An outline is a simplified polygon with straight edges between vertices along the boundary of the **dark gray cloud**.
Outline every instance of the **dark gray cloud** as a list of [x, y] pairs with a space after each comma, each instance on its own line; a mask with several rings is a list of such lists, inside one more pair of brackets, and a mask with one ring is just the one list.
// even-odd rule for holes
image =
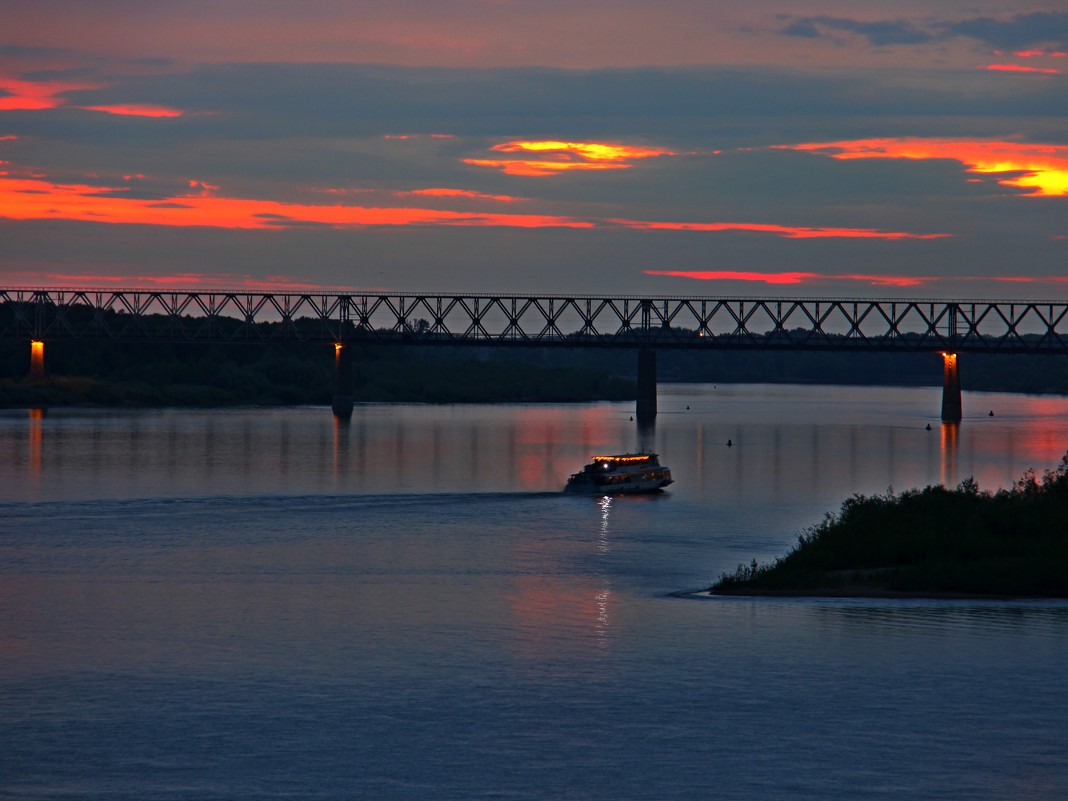
[[1004, 21], [984, 16], [941, 25], [945, 36], [966, 36], [998, 48], [1010, 49], [1050, 44], [1059, 48], [1068, 47], [1068, 12], [1055, 13], [1035, 13], [1014, 15]]
[[781, 31], [786, 35], [810, 38], [817, 38], [823, 35], [825, 31], [842, 31], [862, 36], [875, 46], [920, 44], [928, 42], [935, 38], [932, 34], [919, 28], [911, 22], [900, 20], [869, 22], [825, 16], [816, 16], [793, 21]]
[[[1047, 116], [1068, 114], [1068, 94], [1052, 84], [1001, 82], [988, 75], [949, 73], [922, 79], [912, 72], [819, 71], [726, 68], [624, 69], [581, 71], [544, 69], [472, 70], [336, 65], [207, 65], [184, 73], [134, 76], [109, 88], [68, 92], [71, 104], [90, 106], [123, 103], [159, 104], [184, 110], [188, 116], [166, 120], [123, 118], [71, 109], [7, 116], [11, 133], [33, 132], [105, 143], [137, 138], [188, 143], [202, 137], [269, 140], [430, 133], [494, 137], [518, 135], [536, 137], [627, 135], [686, 140], [695, 136], [738, 134], [738, 143], [759, 144], [784, 137], [798, 125], [817, 127], [820, 119], [840, 125], [843, 118], [905, 116]], [[783, 130], [775, 130], [774, 120], [787, 121]]]
[[1014, 15], [1003, 19], [988, 17], [976, 17], [953, 21], [938, 21], [919, 24], [906, 20], [865, 21], [848, 18], [825, 16], [800, 17], [792, 20], [779, 31], [785, 35], [812, 39], [832, 36], [836, 33], [845, 32], [861, 36], [874, 46], [913, 45], [942, 41], [957, 37], [966, 37], [996, 48], [1008, 49], [1049, 45], [1059, 48], [1068, 46], [1068, 12], [1038, 12]]

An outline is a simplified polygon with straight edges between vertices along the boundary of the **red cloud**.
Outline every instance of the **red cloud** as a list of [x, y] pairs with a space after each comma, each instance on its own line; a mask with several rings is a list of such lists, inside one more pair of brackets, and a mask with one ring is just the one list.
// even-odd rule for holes
[[59, 95], [69, 91], [104, 88], [102, 84], [81, 82], [61, 81], [29, 81], [7, 76], [0, 76], [0, 89], [10, 93], [0, 99], [0, 110], [38, 110], [55, 108], [65, 105], [67, 100]]
[[771, 272], [767, 273], [750, 271], [668, 271], [644, 270], [645, 274], [715, 281], [727, 280], [763, 283], [773, 285], [791, 285], [808, 284], [839, 280], [861, 282], [877, 286], [914, 287], [936, 282], [941, 279], [930, 277], [848, 274], [836, 275], [807, 272]]
[[972, 283], [987, 282], [1034, 284], [1068, 284], [1068, 276], [917, 276], [862, 274], [830, 274], [807, 272], [768, 272], [720, 270], [716, 271], [644, 270], [645, 274], [709, 281], [737, 281], [761, 283], [772, 285], [800, 285], [842, 281], [864, 283], [874, 286], [908, 288], [924, 286], [947, 281]]
[[1019, 72], [1027, 73], [1060, 74], [1060, 70], [1049, 68], [1043, 68], [1006, 64], [989, 64], [979, 68], [994, 71]]
[[9, 274], [6, 280], [10, 286], [33, 288], [56, 287], [103, 288], [120, 289], [133, 287], [147, 289], [176, 289], [195, 288], [199, 290], [297, 291], [327, 291], [347, 289], [347, 287], [317, 284], [286, 276], [269, 276], [259, 278], [245, 274], [213, 273], [197, 273], [193, 272], [158, 275], [113, 275], [93, 273], [34, 272]]
[[871, 238], [892, 240], [897, 239], [930, 239], [945, 238], [952, 235], [940, 233], [913, 233], [861, 228], [833, 227], [825, 226], [812, 227], [769, 224], [718, 222], [711, 223], [689, 222], [651, 222], [617, 219], [607, 221], [628, 228], [646, 230], [673, 230], [710, 232], [731, 231], [746, 231], [775, 234], [788, 238], [802, 239], [809, 238]]
[[778, 285], [789, 285], [807, 283], [823, 277], [816, 273], [800, 272], [763, 273], [747, 271], [669, 271], [645, 270], [644, 274], [687, 278], [699, 280], [729, 280], [755, 282]]
[[150, 117], [157, 118], [169, 118], [183, 116], [184, 112], [179, 110], [163, 106], [144, 104], [111, 104], [113, 105], [81, 106], [76, 107], [85, 110], [95, 111], [117, 115]]

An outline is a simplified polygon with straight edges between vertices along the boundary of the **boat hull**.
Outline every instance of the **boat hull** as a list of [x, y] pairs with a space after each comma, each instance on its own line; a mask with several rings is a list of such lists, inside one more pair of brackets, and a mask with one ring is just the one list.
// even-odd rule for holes
[[608, 495], [643, 494], [660, 492], [667, 486], [674, 482], [670, 479], [664, 480], [632, 482], [628, 484], [610, 485], [600, 485], [589, 482], [574, 483], [569, 481], [564, 490], [564, 493], [602, 496]]

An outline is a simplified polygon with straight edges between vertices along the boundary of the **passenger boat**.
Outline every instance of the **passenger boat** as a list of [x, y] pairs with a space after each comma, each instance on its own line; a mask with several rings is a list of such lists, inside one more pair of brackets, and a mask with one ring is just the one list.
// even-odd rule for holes
[[580, 471], [570, 476], [564, 489], [566, 493], [609, 495], [614, 494], [629, 494], [658, 492], [673, 482], [669, 468], [660, 465], [658, 455], [654, 453], [627, 453], [618, 455], [603, 455], [593, 456], [591, 462]]

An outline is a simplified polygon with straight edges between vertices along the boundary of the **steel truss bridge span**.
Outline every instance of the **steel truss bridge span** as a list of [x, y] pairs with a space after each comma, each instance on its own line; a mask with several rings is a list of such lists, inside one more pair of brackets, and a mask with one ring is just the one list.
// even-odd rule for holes
[[1032, 353], [1068, 354], [1068, 301], [972, 301], [879, 299], [453, 294], [118, 290], [70, 289], [0, 289], [0, 339], [51, 341], [85, 339], [175, 342], [268, 342], [277, 341], [478, 345], [616, 347], [671, 349], [735, 348]]

